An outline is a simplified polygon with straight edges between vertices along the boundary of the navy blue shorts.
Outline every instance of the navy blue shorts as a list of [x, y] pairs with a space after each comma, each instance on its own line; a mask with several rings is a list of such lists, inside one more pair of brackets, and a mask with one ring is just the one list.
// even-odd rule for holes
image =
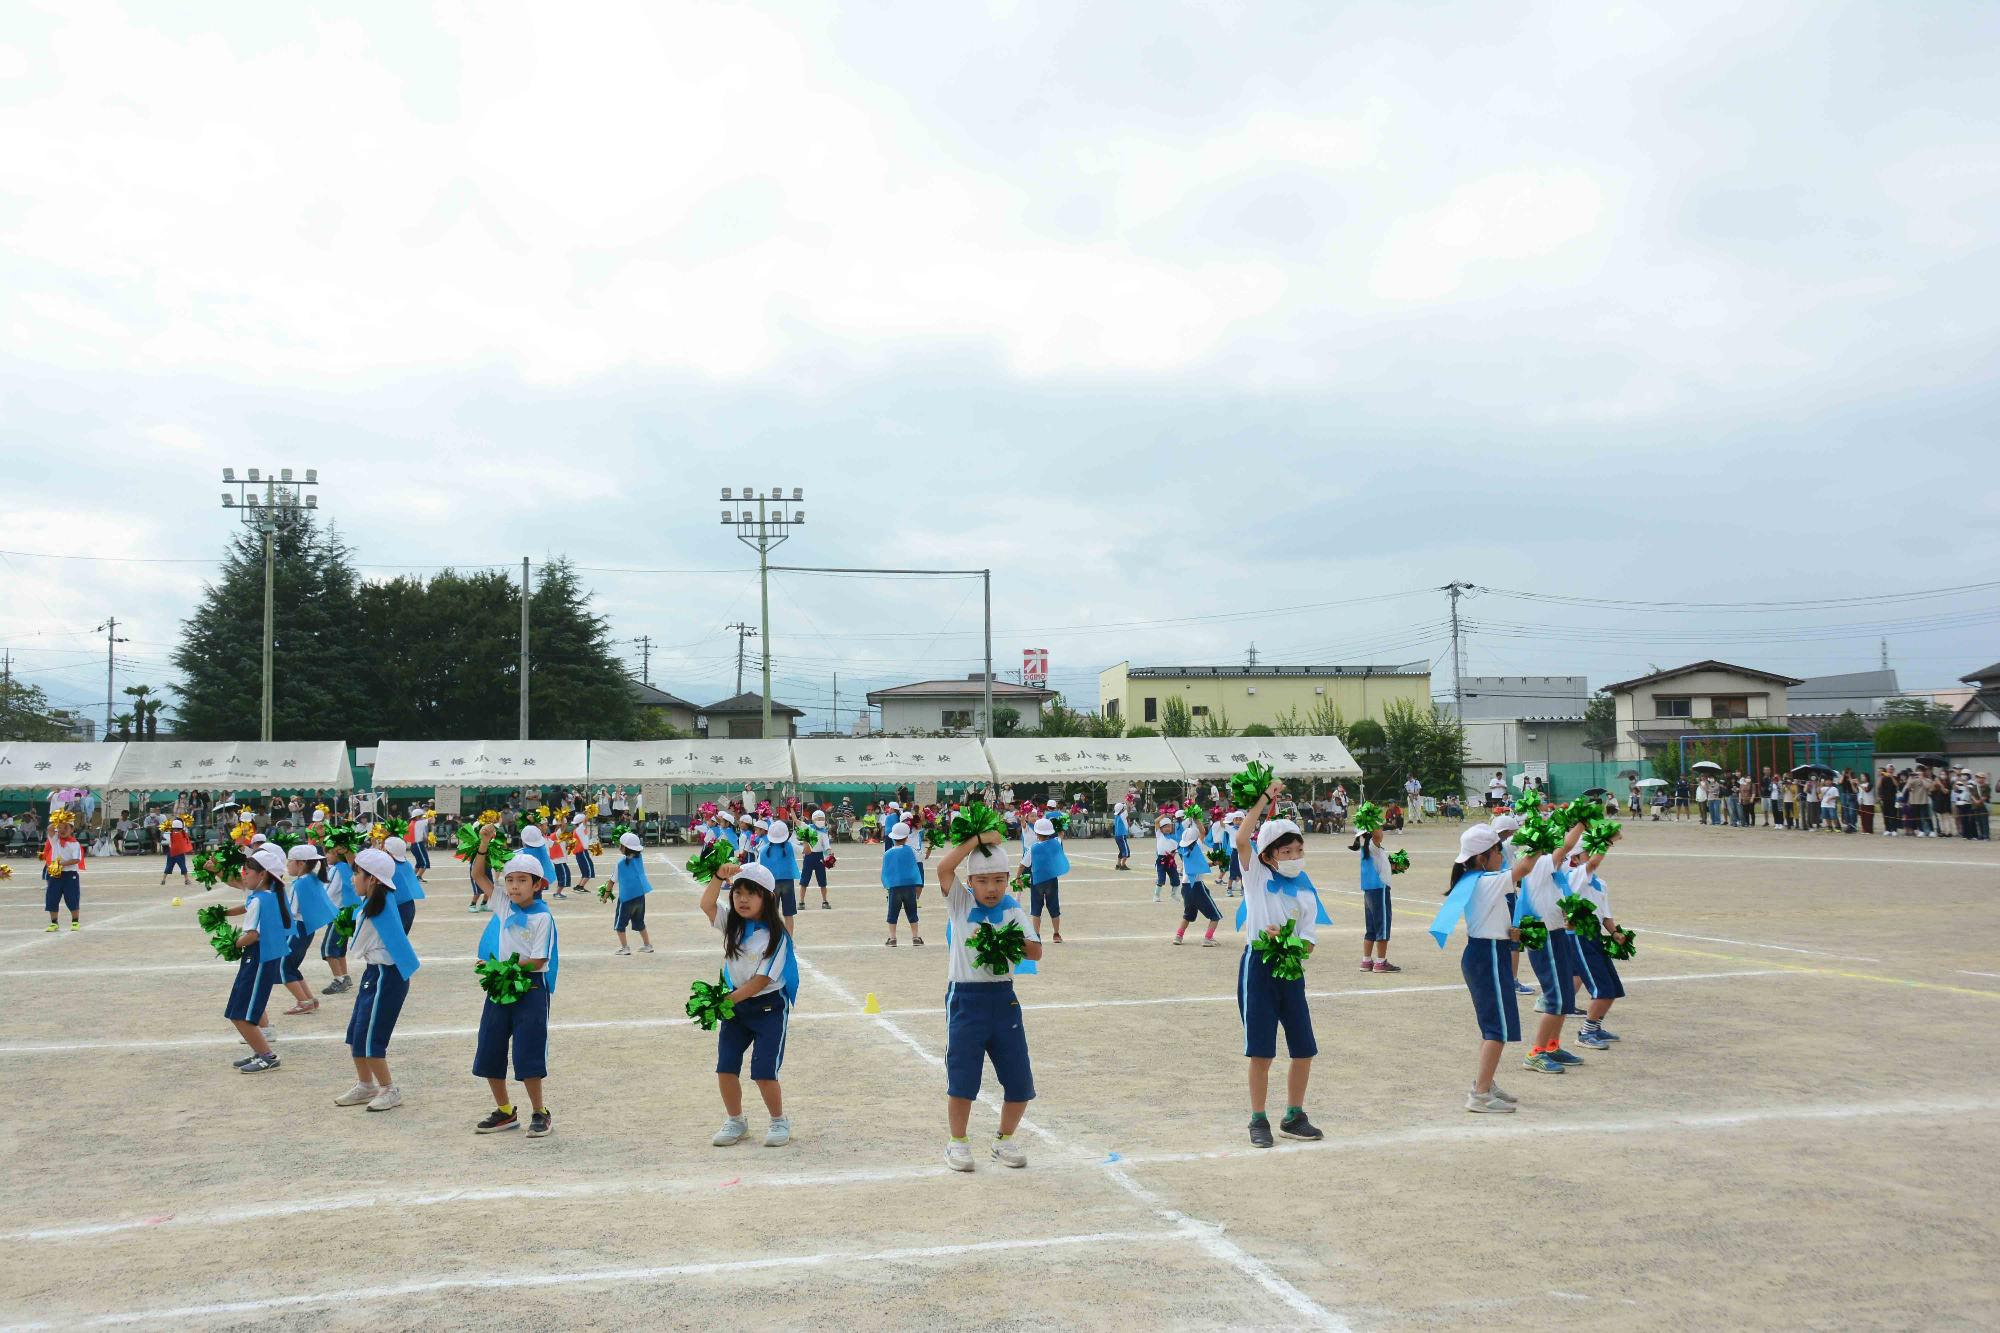
[[396, 967], [369, 963], [365, 968], [354, 1002], [345, 1038], [355, 1058], [384, 1058], [396, 1023], [409, 991], [409, 983]]
[[1461, 958], [1461, 971], [1473, 1001], [1482, 1039], [1512, 1043], [1521, 1039], [1520, 1017], [1512, 975], [1512, 956], [1517, 949], [1512, 940], [1469, 939]]
[[566, 890], [571, 884], [571, 872], [569, 862], [565, 859], [554, 861], [554, 868], [556, 880], [555, 887]]
[[254, 1022], [261, 1026], [266, 1013], [269, 991], [281, 982], [283, 959], [274, 959], [267, 963], [261, 961], [255, 945], [239, 962], [239, 967], [224, 1014], [225, 1018], [235, 1021]]
[[1177, 855], [1156, 857], [1156, 887], [1162, 887], [1170, 883], [1179, 888], [1181, 881]]
[[1238, 991], [1239, 1015], [1242, 1021], [1246, 1058], [1275, 1059], [1277, 1029], [1283, 1025], [1288, 1054], [1291, 1059], [1309, 1059], [1318, 1053], [1303, 979], [1283, 982], [1274, 977], [1268, 967], [1247, 944], [1239, 968]]
[[1576, 965], [1575, 975], [1582, 978], [1587, 991], [1593, 1000], [1610, 1000], [1624, 997], [1625, 993], [1618, 973], [1613, 962], [1605, 953], [1599, 942], [1576, 936], [1573, 961]]
[[422, 839], [410, 843], [410, 850], [414, 867], [419, 870], [428, 870], [432, 867], [427, 845]]
[[827, 880], [823, 853], [816, 851], [806, 853], [803, 862], [800, 883], [801, 887], [811, 887], [817, 878], [817, 886], [824, 890], [827, 886]]
[[888, 888], [887, 921], [892, 926], [897, 923], [899, 910], [906, 913], [909, 921], [914, 926], [918, 921], [918, 889], [914, 887]]
[[406, 935], [411, 931], [416, 913], [415, 899], [410, 901], [398, 903], [397, 910]]
[[1549, 931], [1547, 947], [1529, 951], [1528, 956], [1542, 991], [1537, 1007], [1539, 1013], [1572, 1016], [1582, 1013], [1575, 1005], [1572, 978], [1579, 973], [1575, 952], [1575, 936], [1566, 929]]
[[776, 880], [776, 892], [782, 915], [786, 917], [795, 916], [797, 911], [796, 881], [791, 879]]
[[1118, 859], [1123, 860], [1128, 859], [1130, 855], [1129, 839], [1125, 836], [1119, 835], [1114, 838], [1117, 850]]
[[288, 983], [303, 981], [301, 966], [311, 947], [314, 934], [300, 927], [293, 935], [291, 945], [282, 964], [281, 981]]
[[614, 928], [616, 932], [622, 933], [630, 929], [645, 931], [646, 901], [645, 894], [631, 899], [618, 901]]
[[[340, 938], [340, 933], [331, 922], [321, 935], [320, 955], [323, 960], [344, 959], [348, 951], [349, 941]], [[357, 909], [357, 930], [359, 910]]]
[[546, 1078], [549, 995], [544, 980], [537, 975], [532, 988], [512, 1004], [500, 1005], [489, 999], [484, 1002], [472, 1072], [477, 1078], [507, 1079], [509, 1046], [511, 1042], [514, 1077], [521, 1080]]
[[1242, 877], [1241, 867], [1238, 853], [1232, 844], [1229, 854], [1229, 877], [1232, 882], [1240, 881]]
[[1204, 881], [1194, 880], [1184, 884], [1181, 890], [1184, 912], [1184, 922], [1193, 923], [1198, 913], [1211, 921], [1219, 921], [1220, 914]]
[[580, 881], [586, 882], [595, 877], [594, 861], [588, 851], [583, 849], [579, 849], [573, 853], [576, 873]]
[[1364, 890], [1362, 895], [1364, 900], [1364, 941], [1388, 941], [1391, 936], [1392, 916], [1393, 912], [1389, 889]]
[[1034, 883], [1031, 887], [1031, 916], [1039, 918], [1046, 909], [1051, 916], [1059, 919], [1061, 914], [1059, 892], [1060, 880], [1048, 880]]
[[80, 875], [73, 871], [47, 879], [45, 894], [45, 911], [53, 915], [58, 909], [58, 905], [66, 904], [73, 917], [78, 913], [80, 901]]
[[986, 1059], [990, 1056], [1006, 1102], [1027, 1102], [1036, 1098], [1024, 1024], [1012, 980], [985, 983], [954, 983], [947, 988], [946, 1002], [948, 1028], [946, 1060], [948, 1097], [972, 1100], [979, 1094]]
[[163, 877], [169, 876], [177, 870], [186, 878], [189, 872], [187, 853], [167, 855], [163, 872]]
[[788, 1034], [789, 1008], [784, 999], [782, 987], [768, 989], [749, 999], [736, 1003], [734, 1016], [719, 1023], [716, 1073], [740, 1077], [745, 1053], [750, 1053], [750, 1076], [753, 1081], [778, 1080]]

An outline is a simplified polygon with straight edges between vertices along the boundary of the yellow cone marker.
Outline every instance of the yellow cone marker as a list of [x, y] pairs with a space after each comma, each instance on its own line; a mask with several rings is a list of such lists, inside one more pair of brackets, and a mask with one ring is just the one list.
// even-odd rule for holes
[[879, 1014], [881, 1010], [875, 993], [869, 992], [866, 996], [863, 1008], [863, 1012], [867, 1014]]
[[182, 900], [179, 896], [172, 899], [171, 906], [178, 907], [182, 906]]

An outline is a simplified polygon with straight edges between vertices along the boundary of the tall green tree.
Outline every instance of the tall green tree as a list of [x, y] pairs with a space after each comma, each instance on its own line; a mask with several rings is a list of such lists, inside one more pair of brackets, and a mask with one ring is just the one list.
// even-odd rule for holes
[[1599, 692], [1589, 700], [1584, 717], [1584, 744], [1598, 754], [1601, 761], [1616, 745], [1616, 724], [1615, 701], [1612, 695]]
[[[347, 548], [331, 528], [322, 533], [309, 510], [281, 510], [274, 520], [273, 738], [278, 739], [351, 739], [369, 730], [368, 653], [359, 634], [358, 579]], [[181, 738], [200, 740], [254, 739], [259, 734], [264, 601], [263, 538], [247, 527], [232, 540], [217, 580], [208, 586], [172, 657], [182, 677], [175, 687], [175, 731]]]
[[610, 640], [609, 621], [592, 609], [590, 593], [581, 586], [568, 559], [558, 557], [543, 566], [530, 604], [531, 734], [554, 737], [621, 739], [634, 734], [636, 719], [628, 674]]
[[69, 738], [69, 724], [54, 714], [43, 690], [10, 674], [0, 678], [0, 740], [43, 741], [59, 741]]
[[1168, 695], [1162, 708], [1160, 726], [1164, 735], [1168, 737], [1186, 737], [1192, 735], [1192, 715], [1185, 701], [1179, 695]]

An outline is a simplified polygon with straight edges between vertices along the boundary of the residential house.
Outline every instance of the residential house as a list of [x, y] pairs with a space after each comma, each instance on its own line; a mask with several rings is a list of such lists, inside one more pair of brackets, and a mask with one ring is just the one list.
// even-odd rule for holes
[[[894, 735], [942, 732], [982, 735], [986, 687], [984, 673], [975, 673], [961, 680], [926, 680], [869, 692], [866, 703], [881, 710], [880, 731]], [[1052, 697], [1050, 690], [995, 680], [990, 684], [994, 709], [1011, 708], [1017, 713], [1022, 730], [1040, 726], [1043, 707]]]
[[2000, 662], [1960, 678], [1974, 689], [1973, 696], [1957, 708], [1945, 727], [1947, 756], [1956, 764], [1990, 775], [2000, 774]]
[[1350, 722], [1366, 718], [1380, 720], [1390, 702], [1403, 701], [1421, 710], [1432, 705], [1429, 661], [1401, 665], [1189, 666], [1134, 667], [1124, 662], [1099, 673], [1099, 713], [1128, 725], [1160, 727], [1167, 699], [1181, 697], [1197, 726], [1207, 719], [1224, 720], [1235, 733], [1254, 723], [1278, 728], [1295, 716], [1303, 722], [1326, 706]]
[[[746, 692], [710, 705], [700, 711], [706, 720], [701, 734], [710, 738], [755, 739], [764, 737], [761, 694]], [[795, 738], [798, 733], [798, 720], [805, 712], [773, 699], [772, 704], [773, 728], [784, 738]]]
[[1705, 660], [1603, 687], [1614, 698], [1616, 746], [1613, 757], [1624, 762], [1642, 760], [1648, 747], [1671, 744], [1700, 729], [1697, 724], [1711, 719], [1724, 730], [1743, 722], [1789, 722], [1788, 690], [1805, 682], [1800, 679], [1712, 660]]
[[636, 710], [650, 710], [652, 714], [672, 726], [680, 734], [689, 736], [696, 735], [701, 708], [667, 692], [637, 681], [629, 681], [628, 685]]

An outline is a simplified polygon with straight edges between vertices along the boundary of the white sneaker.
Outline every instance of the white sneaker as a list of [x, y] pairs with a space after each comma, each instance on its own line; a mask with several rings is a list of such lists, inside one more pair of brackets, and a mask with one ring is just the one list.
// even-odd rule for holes
[[787, 1146], [791, 1140], [789, 1118], [780, 1116], [772, 1119], [763, 1146], [770, 1148]]
[[718, 1147], [731, 1146], [740, 1141], [747, 1136], [748, 1130], [747, 1120], [741, 1116], [732, 1116], [727, 1118], [711, 1139], [713, 1145]]
[[382, 1090], [372, 1083], [360, 1082], [348, 1091], [335, 1099], [335, 1105], [345, 1107], [365, 1104], [373, 1100]]
[[615, 956], [631, 956], [632, 950], [626, 946], [622, 946], [615, 951]]
[[955, 1171], [970, 1172], [974, 1171], [974, 1163], [968, 1142], [956, 1139], [948, 1139], [945, 1151], [945, 1159], [949, 1167]]
[[647, 944], [643, 944], [637, 952], [645, 954], [651, 954], [655, 952], [654, 946]]
[[388, 1111], [400, 1106], [403, 1102], [399, 1091], [393, 1084], [380, 1090], [368, 1104], [368, 1110], [372, 1112]]
[[1518, 1099], [1501, 1088], [1496, 1082], [1491, 1085], [1489, 1095], [1511, 1105], [1517, 1103]]
[[1517, 1109], [1515, 1104], [1500, 1100], [1490, 1094], [1482, 1094], [1476, 1091], [1468, 1091], [1465, 1108], [1468, 1112], [1481, 1113], [1514, 1113]]
[[992, 1146], [992, 1156], [994, 1161], [1003, 1166], [1013, 1168], [1024, 1168], [1028, 1162], [1025, 1154], [1012, 1138], [996, 1138]]

